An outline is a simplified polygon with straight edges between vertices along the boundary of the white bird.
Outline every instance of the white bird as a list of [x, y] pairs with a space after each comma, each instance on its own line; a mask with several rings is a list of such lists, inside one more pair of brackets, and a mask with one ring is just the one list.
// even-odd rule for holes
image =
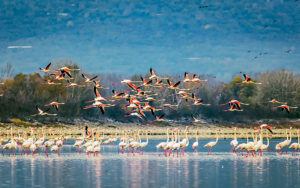
[[212, 152], [212, 147], [214, 147], [218, 142], [218, 138], [219, 134], [218, 136], [219, 129], [216, 129], [216, 141], [212, 142], [210, 142], [203, 146], [209, 148], [208, 151], [208, 156], [210, 152], [211, 155], [212, 154], [211, 150]]
[[237, 147], [238, 143], [236, 133], [236, 126], [234, 129], [234, 137], [232, 141], [231, 140], [230, 144], [232, 147], [232, 152], [236, 152], [235, 148]]
[[192, 147], [194, 150], [194, 152], [197, 152], [198, 144], [199, 146], [198, 139], [198, 131], [196, 131], [196, 140], [193, 144]]

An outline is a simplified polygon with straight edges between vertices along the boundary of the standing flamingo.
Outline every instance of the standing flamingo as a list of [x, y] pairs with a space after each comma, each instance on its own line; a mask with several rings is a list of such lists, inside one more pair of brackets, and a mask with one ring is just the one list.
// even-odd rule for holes
[[198, 129], [196, 132], [196, 140], [193, 144], [192, 147], [194, 150], [194, 152], [197, 152], [198, 144], [199, 146], [198, 139]]
[[212, 153], [212, 149], [218, 142], [218, 138], [219, 134], [218, 136], [219, 130], [220, 129], [216, 129], [216, 141], [212, 142], [210, 142], [204, 145], [204, 147], [210, 148], [208, 150], [208, 156], [210, 152], [211, 155]]
[[230, 144], [232, 147], [232, 152], [235, 153], [236, 151], [235, 147], [236, 148], [238, 144], [236, 133], [236, 126], [234, 129], [234, 137], [232, 141], [231, 140]]

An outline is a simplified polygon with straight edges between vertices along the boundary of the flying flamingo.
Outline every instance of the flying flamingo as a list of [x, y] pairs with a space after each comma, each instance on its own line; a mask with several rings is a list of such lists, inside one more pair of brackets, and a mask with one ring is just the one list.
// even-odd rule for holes
[[106, 99], [100, 95], [100, 94], [96, 87], [94, 85], [94, 93], [96, 97], [97, 98], [93, 98], [95, 99], [91, 101], [87, 101], [86, 103], [92, 102], [96, 101], [94, 102], [100, 101], [98, 102], [102, 101], [106, 101]]
[[150, 67], [150, 71], [151, 77], [150, 75], [149, 79], [168, 79], [166, 78], [161, 78], [156, 75], [154, 70], [151, 68]]
[[67, 73], [69, 77], [73, 77], [71, 75], [71, 71], [80, 71], [80, 69], [71, 69], [67, 67], [63, 67], [57, 70], [60, 70], [62, 72], [66, 72], [66, 75]]
[[151, 110], [152, 114], [155, 118], [155, 121], [160, 121], [158, 122], [165, 121], [169, 121], [164, 119], [163, 119], [165, 115], [165, 114], [160, 115], [162, 116], [156, 116], [152, 108]]
[[192, 82], [191, 78], [190, 80], [188, 74], [186, 71], [184, 74], [185, 79], [181, 82], [185, 82], [183, 83], [188, 82]]
[[241, 81], [243, 82], [237, 83], [236, 82], [237, 85], [242, 84], [261, 84], [263, 83], [259, 83], [252, 81], [252, 79], [250, 77], [245, 74], [243, 74], [245, 80]]
[[216, 129], [216, 141], [210, 142], [203, 146], [209, 148], [208, 151], [208, 156], [210, 152], [211, 155], [212, 153], [212, 149], [218, 142], [218, 138], [219, 134], [218, 136], [219, 130], [220, 129]]
[[288, 104], [285, 102], [280, 102], [275, 99], [271, 99], [270, 101], [261, 102], [264, 103], [275, 103], [284, 104]]
[[233, 104], [235, 105], [230, 105], [230, 108], [226, 110], [224, 110], [225, 112], [228, 111], [243, 111], [243, 109], [237, 109], [237, 105]]
[[52, 102], [48, 104], [44, 105], [47, 106], [54, 106], [58, 112], [58, 110], [59, 105], [65, 104], [66, 103], [61, 103], [57, 102], [53, 101], [55, 102]]
[[50, 74], [55, 76], [54, 80], [62, 80], [66, 78], [64, 78], [65, 74], [64, 72], [60, 74], [56, 73], [54, 74]]
[[58, 114], [51, 114], [47, 113], [50, 109], [49, 107], [48, 109], [44, 111], [37, 107], [39, 106], [36, 106], [36, 108], [39, 112], [38, 114], [30, 115], [33, 116], [37, 116], [38, 115], [45, 116], [46, 115], [55, 116]]
[[125, 117], [133, 116], [137, 116], [138, 118], [143, 119], [141, 114], [140, 114], [137, 112], [133, 112], [131, 113], [130, 113], [124, 116]]
[[104, 104], [99, 101], [96, 101], [90, 105], [84, 107], [83, 109], [95, 108], [93, 107], [98, 108], [100, 109], [102, 114], [106, 113], [105, 112], [105, 108]]
[[164, 107], [168, 107], [174, 110], [176, 110], [178, 107], [178, 105], [166, 104], [161, 105]]
[[244, 105], [250, 105], [248, 104], [239, 102], [238, 100], [233, 99], [228, 102], [220, 105], [223, 106], [227, 104], [229, 104], [230, 106], [233, 105], [237, 105], [235, 106], [239, 109], [241, 109], [241, 104]]
[[67, 79], [68, 85], [65, 86], [65, 88], [74, 87], [85, 87], [83, 86], [73, 82], [71, 82], [68, 80]]
[[62, 83], [56, 83], [52, 80], [47, 80], [47, 84], [50, 85], [60, 85]]
[[206, 82], [209, 80], [200, 80], [195, 73], [193, 76], [193, 79], [190, 81], [198, 83], [202, 82]]
[[168, 79], [167, 78], [167, 82], [169, 85], [168, 89], [180, 89], [178, 87], [180, 83], [180, 81], [179, 81], [175, 84], [174, 84]]
[[199, 105], [210, 106], [210, 104], [203, 104], [203, 99], [199, 98], [199, 100], [194, 94], [193, 92], [192, 94], [192, 98], [194, 99], [194, 103], [191, 105]]
[[147, 80], [142, 77], [140, 77], [143, 83], [141, 86], [148, 87], [153, 85], [151, 85], [152, 81], [153, 80], [149, 80], [147, 83]]
[[119, 82], [113, 83], [111, 84], [113, 85], [123, 83], [127, 84], [130, 83], [139, 83], [142, 81], [132, 81], [128, 79], [125, 79]]
[[290, 114], [290, 109], [295, 108], [299, 108], [297, 107], [293, 107], [286, 105], [281, 105], [279, 106], [274, 107], [271, 109], [281, 108], [282, 111], [286, 110], [288, 114], [289, 112]]
[[94, 79], [95, 79], [99, 76], [95, 76], [92, 78], [88, 78], [86, 75], [82, 74], [82, 76], [85, 80], [79, 84], [86, 83], [92, 83]]
[[96, 88], [101, 89], [107, 89], [109, 88], [104, 88], [101, 84], [100, 86], [100, 81], [93, 81], [93, 83], [94, 83]]
[[203, 123], [203, 121], [196, 118], [191, 114], [191, 116], [194, 120], [194, 123]]
[[54, 72], [50, 70], [51, 62], [45, 67], [47, 68], [38, 68], [41, 70], [34, 73], [44, 72], [45, 73], [50, 72]]
[[112, 93], [115, 94], [111, 97], [118, 99], [122, 99], [123, 97], [122, 96], [126, 94], [122, 92], [120, 93], [119, 93], [114, 90], [112, 90]]

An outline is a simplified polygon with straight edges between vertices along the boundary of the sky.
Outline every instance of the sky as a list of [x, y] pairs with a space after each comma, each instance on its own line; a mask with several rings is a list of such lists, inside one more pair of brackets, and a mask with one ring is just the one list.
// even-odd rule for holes
[[71, 60], [77, 63], [82, 69], [92, 73], [118, 73], [126, 75], [147, 73], [150, 67], [163, 74], [191, 72], [201, 74], [210, 74], [216, 76], [220, 80], [228, 81], [239, 72], [245, 72], [249, 74], [280, 69], [287, 69], [299, 74], [300, 70], [300, 1], [296, 0], [242, 0], [238, 1], [228, 0], [224, 1], [214, 0], [207, 1], [193, 0], [160, 0], [124, 0], [120, 1], [114, 0], [80, 1], [76, 0], [50, 0], [36, 1], [0, 0], [0, 68], [9, 62], [14, 66], [16, 72], [32, 73], [50, 62], [55, 62], [63, 60]]

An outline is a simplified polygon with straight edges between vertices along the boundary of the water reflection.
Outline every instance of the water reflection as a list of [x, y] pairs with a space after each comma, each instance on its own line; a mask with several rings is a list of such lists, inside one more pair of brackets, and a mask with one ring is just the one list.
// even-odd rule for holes
[[297, 187], [300, 183], [299, 177], [300, 173], [300, 156], [296, 157], [288, 155], [278, 155], [273, 152], [266, 152], [263, 157], [240, 157], [228, 152], [217, 152], [210, 156], [206, 156], [206, 151], [195, 153], [191, 152], [185, 153], [185, 157], [159, 157], [157, 152], [148, 151], [142, 155], [136, 154], [135, 156], [124, 154], [117, 154], [117, 147], [104, 147], [106, 151], [95, 157], [88, 157], [84, 154], [81, 155], [75, 154], [71, 147], [66, 147], [65, 152], [60, 158], [56, 155], [50, 155], [48, 159], [43, 155], [34, 157], [30, 156], [25, 156], [9, 157], [5, 156], [0, 158], [0, 175], [1, 187], [33, 187], [37, 186], [44, 187], [51, 185], [51, 187], [155, 187], [231, 187], [235, 188], [242, 187]]

